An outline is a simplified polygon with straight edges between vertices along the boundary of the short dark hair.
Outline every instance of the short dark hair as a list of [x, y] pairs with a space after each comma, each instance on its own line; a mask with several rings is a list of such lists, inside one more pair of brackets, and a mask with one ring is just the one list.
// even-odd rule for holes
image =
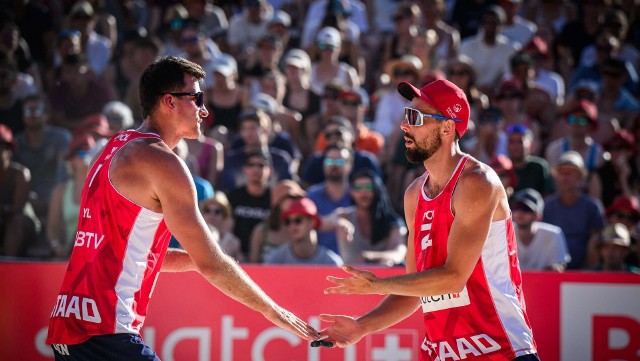
[[166, 56], [160, 58], [148, 66], [144, 71], [140, 79], [139, 88], [140, 101], [143, 112], [143, 118], [145, 118], [154, 111], [163, 93], [178, 91], [185, 86], [184, 75], [185, 73], [194, 77], [201, 83], [206, 74], [200, 65], [180, 57], [170, 56]]

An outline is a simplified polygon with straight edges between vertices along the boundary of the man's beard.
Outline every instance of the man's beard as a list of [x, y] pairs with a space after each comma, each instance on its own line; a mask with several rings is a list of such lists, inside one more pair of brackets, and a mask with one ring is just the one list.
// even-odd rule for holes
[[406, 157], [409, 162], [414, 163], [421, 163], [430, 158], [440, 149], [442, 145], [442, 141], [439, 135], [439, 129], [436, 128], [430, 136], [431, 140], [430, 140], [425, 148], [420, 147], [414, 138], [408, 135], [406, 136], [412, 139], [414, 144], [414, 148], [406, 148]]
[[336, 183], [340, 183], [343, 181], [344, 175], [342, 174], [337, 174], [331, 173], [325, 175], [325, 181], [327, 182]]

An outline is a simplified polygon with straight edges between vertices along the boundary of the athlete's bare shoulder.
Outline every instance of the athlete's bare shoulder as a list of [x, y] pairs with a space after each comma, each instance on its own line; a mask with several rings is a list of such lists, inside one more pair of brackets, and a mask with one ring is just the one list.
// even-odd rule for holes
[[112, 162], [109, 172], [109, 177], [115, 188], [126, 197], [146, 208], [157, 211], [161, 209], [155, 190], [157, 182], [174, 182], [174, 177], [183, 175], [184, 170], [179, 159], [161, 139], [153, 138], [140, 138], [132, 141], [126, 145], [117, 153]]
[[494, 219], [501, 219], [505, 217], [505, 207], [508, 208], [507, 197], [503, 186], [496, 172], [488, 165], [470, 156], [467, 162], [464, 169], [461, 174], [453, 198], [453, 207], [458, 210], [465, 209], [478, 209], [481, 207], [486, 207], [492, 211], [499, 210], [495, 215]]

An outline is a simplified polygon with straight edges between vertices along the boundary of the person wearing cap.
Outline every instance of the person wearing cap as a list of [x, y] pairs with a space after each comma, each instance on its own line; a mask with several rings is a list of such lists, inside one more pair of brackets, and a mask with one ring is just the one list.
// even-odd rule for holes
[[30, 249], [34, 244], [40, 228], [40, 223], [29, 201], [29, 196], [31, 176], [28, 168], [19, 163], [12, 161], [12, 155], [16, 147], [12, 131], [5, 124], [0, 124], [0, 256], [19, 257], [28, 256]]
[[318, 33], [316, 37], [316, 44], [319, 53], [317, 61], [312, 62], [311, 69], [311, 87], [318, 95], [322, 95], [326, 83], [336, 78], [345, 86], [356, 89], [360, 87], [360, 79], [356, 68], [344, 62], [340, 61], [339, 57], [342, 44], [342, 36], [339, 30], [333, 27], [323, 27]]
[[273, 16], [269, 22], [267, 28], [267, 32], [275, 35], [280, 41], [282, 45], [282, 49], [285, 51], [289, 49], [290, 47], [291, 28], [292, 24], [291, 17], [288, 13], [281, 9], [275, 11]]
[[[395, 140], [401, 136], [396, 125], [401, 120], [404, 115], [402, 109], [408, 105], [408, 101], [396, 92], [390, 90], [383, 93], [376, 104], [375, 115], [374, 113], [372, 128], [378, 132], [387, 140], [391, 139]], [[420, 80], [420, 76], [423, 65], [422, 61], [414, 55], [405, 55], [398, 59], [392, 59], [385, 64], [385, 72], [389, 77], [389, 86], [392, 87], [401, 81], [406, 81], [412, 83]], [[395, 149], [396, 141], [388, 142], [387, 149]]]
[[594, 259], [594, 254], [588, 249], [593, 237], [604, 227], [604, 208], [598, 199], [585, 194], [582, 187], [587, 176], [587, 172], [582, 157], [576, 151], [569, 151], [563, 154], [552, 169], [552, 173], [555, 182], [556, 192], [550, 196], [546, 198], [542, 221], [555, 225], [561, 228], [566, 237], [568, 248], [572, 258], [567, 268], [571, 270], [583, 268], [591, 264]]
[[522, 270], [549, 270], [559, 272], [563, 272], [571, 257], [567, 249], [566, 241], [562, 230], [558, 227], [541, 221], [544, 207], [544, 201], [540, 193], [531, 188], [525, 188], [515, 193], [510, 200], [514, 227], [514, 231], [518, 245], [518, 259]]
[[[140, 128], [117, 133], [95, 158], [84, 184], [74, 246], [49, 324], [46, 342], [59, 359], [67, 356], [79, 359], [106, 360], [158, 360], [158, 355], [140, 338], [139, 331], [143, 325], [154, 284], [160, 271], [169, 272], [197, 271], [210, 283], [235, 300], [258, 312], [273, 324], [306, 340], [317, 340], [319, 333], [306, 323], [273, 301], [219, 246], [218, 235], [211, 232], [198, 208], [194, 183], [185, 164], [172, 150], [184, 138], [196, 139], [201, 133], [200, 125], [208, 113], [204, 103], [201, 85], [206, 74], [202, 67], [183, 58], [169, 56], [160, 58], [148, 66], [140, 80], [140, 96], [145, 118]], [[72, 308], [76, 298], [91, 306], [90, 314]], [[171, 234], [180, 240], [183, 250], [168, 247]]]
[[239, 262], [245, 262], [246, 258], [241, 250], [241, 242], [231, 231], [230, 227], [233, 223], [233, 215], [231, 205], [226, 195], [222, 191], [218, 191], [211, 197], [203, 200], [199, 202], [199, 207], [204, 219], [212, 232], [219, 232], [220, 246], [224, 252]]
[[521, 10], [522, 0], [501, 0], [499, 3], [500, 7], [504, 10], [506, 16], [505, 18], [505, 22], [502, 27], [501, 34], [505, 36], [513, 42], [523, 46], [537, 33], [537, 25], [534, 23], [524, 18], [519, 15]]
[[305, 197], [299, 199], [293, 200], [287, 209], [280, 214], [280, 218], [283, 224], [284, 228], [290, 239], [289, 243], [278, 246], [265, 256], [264, 264], [322, 265], [342, 266], [343, 262], [340, 256], [333, 251], [326, 248], [318, 243], [318, 237], [317, 230], [320, 226], [321, 220], [316, 205], [311, 199]]
[[610, 115], [605, 122], [601, 121], [598, 125], [607, 126], [607, 132], [603, 134], [602, 138], [607, 139], [606, 136], [611, 136], [614, 131], [621, 127], [615, 124], [616, 119], [610, 119], [615, 117], [623, 127], [633, 123], [635, 118], [640, 111], [640, 101], [636, 93], [633, 93], [623, 86], [624, 83], [627, 78], [625, 64], [624, 60], [617, 58], [612, 58], [604, 61], [600, 67], [601, 73], [601, 82], [600, 93], [598, 99], [598, 105]]
[[113, 51], [114, 44], [112, 40], [108, 37], [98, 34], [95, 30], [98, 20], [94, 9], [90, 2], [85, 0], [81, 0], [75, 2], [71, 8], [69, 15], [70, 28], [79, 30], [81, 34], [80, 41], [83, 51], [86, 55], [88, 64], [95, 75], [101, 75], [108, 65]]
[[508, 40], [504, 35], [500, 34], [502, 25], [506, 22], [506, 16], [503, 9], [496, 5], [493, 5], [488, 7], [482, 16], [481, 29], [475, 36], [464, 39], [461, 44], [460, 49], [460, 54], [465, 55], [473, 60], [472, 64], [477, 74], [476, 84], [485, 94], [493, 94], [495, 87], [501, 79], [509, 70], [509, 59], [520, 48]]
[[240, 187], [243, 183], [242, 166], [245, 162], [248, 154], [258, 152], [269, 154], [272, 171], [275, 180], [288, 179], [292, 179], [294, 174], [291, 156], [286, 151], [269, 145], [270, 134], [272, 130], [272, 125], [271, 117], [262, 110], [249, 108], [241, 113], [239, 117], [239, 137], [241, 138], [243, 146], [226, 153], [224, 160], [224, 167], [221, 173], [218, 183], [218, 187], [224, 191], [229, 192], [234, 189]]
[[636, 196], [623, 194], [617, 196], [613, 201], [606, 209], [607, 220], [609, 224], [618, 223], [624, 224], [629, 230], [632, 248], [635, 248], [635, 254], [631, 255], [627, 260], [631, 265], [640, 266], [640, 199]]
[[[181, 32], [180, 45], [184, 53], [185, 58], [203, 67], [208, 75], [212, 73], [212, 69], [216, 58], [220, 57], [222, 53], [215, 42], [204, 34], [200, 29], [200, 25], [197, 20], [190, 18], [182, 22]], [[213, 85], [211, 80], [205, 80], [205, 87], [209, 87]]]
[[298, 183], [292, 180], [282, 180], [275, 184], [271, 189], [271, 196], [269, 213], [265, 219], [254, 227], [251, 236], [248, 261], [252, 263], [263, 263], [267, 255], [275, 248], [290, 241], [289, 236], [283, 226], [281, 219], [281, 213], [288, 208], [294, 200], [299, 199], [306, 196], [306, 193]]
[[30, 188], [32, 192], [31, 203], [36, 213], [43, 223], [46, 221], [50, 198], [53, 190], [58, 183], [67, 180], [68, 176], [64, 158], [69, 146], [72, 136], [68, 130], [49, 124], [50, 109], [46, 97], [39, 95], [25, 97], [23, 109], [23, 123], [25, 128], [23, 132], [17, 134], [15, 138], [16, 148], [13, 155], [13, 160], [23, 165], [29, 169], [31, 176], [31, 184]]
[[131, 129], [134, 125], [134, 121], [132, 112], [129, 106], [122, 102], [118, 101], [113, 101], [106, 104], [105, 105], [102, 110], [102, 114], [106, 117], [109, 123], [110, 131], [114, 134], [119, 132], [125, 130]]
[[554, 192], [554, 182], [551, 173], [550, 167], [546, 159], [533, 155], [533, 144], [535, 141], [533, 132], [525, 126], [516, 124], [506, 127], [507, 141], [507, 154], [513, 165], [517, 180], [514, 191], [518, 191], [527, 188], [531, 188], [545, 196]]
[[259, 91], [261, 87], [260, 84], [262, 78], [269, 72], [277, 70], [283, 54], [283, 45], [281, 39], [274, 34], [267, 33], [257, 38], [255, 49], [247, 54], [244, 60], [240, 64], [242, 70], [243, 80], [243, 84], [251, 91], [252, 95]]
[[300, 45], [305, 49], [309, 48], [313, 45], [314, 36], [323, 25], [325, 19], [329, 17], [340, 17], [345, 21], [348, 32], [354, 42], [358, 42], [361, 34], [369, 34], [370, 30], [369, 19], [367, 8], [363, 1], [357, 0], [336, 1], [326, 0], [315, 0], [310, 2], [309, 6], [307, 7], [301, 34]]
[[597, 265], [588, 268], [588, 270], [596, 271], [617, 272], [630, 272], [640, 274], [640, 268], [627, 264], [625, 260], [631, 252], [630, 233], [626, 226], [621, 223], [613, 223], [604, 228], [599, 235], [598, 250], [600, 261]]
[[91, 160], [98, 150], [96, 140], [89, 133], [79, 133], [72, 139], [65, 157], [69, 175], [69, 179], [55, 186], [52, 193], [47, 214], [46, 229], [46, 237], [51, 249], [54, 258], [68, 259], [74, 244], [72, 241], [77, 230], [77, 223], [80, 212], [80, 202], [83, 186], [88, 173]]
[[590, 194], [596, 197], [600, 197], [599, 185], [599, 181], [596, 170], [604, 164], [604, 148], [591, 137], [590, 133], [597, 126], [598, 112], [596, 105], [587, 100], [580, 100], [570, 105], [568, 110], [564, 115], [565, 125], [568, 125], [568, 131], [564, 137], [555, 140], [548, 144], [545, 151], [545, 157], [552, 167], [558, 164], [560, 156], [568, 151], [574, 151], [581, 155], [586, 172], [586, 188]]
[[214, 60], [211, 70], [213, 79], [212, 84], [207, 90], [207, 101], [208, 107], [211, 111], [209, 122], [210, 133], [214, 133], [223, 137], [223, 143], [228, 145], [237, 136], [238, 128], [238, 117], [244, 108], [248, 107], [249, 95], [249, 91], [238, 79], [238, 69], [236, 60], [229, 54], [223, 53]]
[[310, 118], [321, 110], [321, 97], [311, 89], [311, 61], [309, 56], [304, 50], [295, 48], [289, 50], [283, 58], [281, 66], [284, 74], [286, 83], [284, 95], [282, 101], [283, 106], [301, 114], [301, 120], [299, 124], [301, 135], [299, 143], [300, 149], [304, 158], [307, 158], [313, 150], [313, 142], [308, 138], [311, 131]]
[[[404, 319], [420, 308], [424, 314], [426, 334], [419, 353], [422, 360], [457, 357], [472, 360], [538, 360], [536, 346], [526, 313], [518, 263], [516, 243], [507, 196], [498, 177], [491, 168], [459, 150], [459, 138], [464, 136], [468, 126], [470, 109], [463, 91], [448, 80], [437, 80], [419, 88], [405, 82], [398, 84], [398, 91], [412, 102], [401, 125], [405, 134], [406, 156], [412, 162], [421, 163], [427, 170], [406, 189], [404, 209], [406, 223], [409, 227], [405, 276], [379, 277], [372, 272], [343, 265], [346, 277], [327, 276], [334, 285], [324, 290], [325, 294], [383, 294], [388, 296], [377, 307], [356, 319], [349, 316], [320, 314], [320, 319], [330, 325], [319, 333], [339, 347], [348, 347], [370, 333], [384, 329]], [[492, 348], [475, 348], [473, 353], [450, 347], [468, 339], [482, 337]], [[450, 323], [451, 317], [466, 320], [462, 323]]]

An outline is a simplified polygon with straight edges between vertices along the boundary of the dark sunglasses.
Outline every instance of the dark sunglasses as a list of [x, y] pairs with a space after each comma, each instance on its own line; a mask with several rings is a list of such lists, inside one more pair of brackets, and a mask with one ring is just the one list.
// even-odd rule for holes
[[583, 117], [578, 117], [574, 115], [569, 115], [567, 119], [568, 119], [569, 124], [573, 125], [575, 124], [584, 126], [588, 125], [590, 121], [587, 118]]
[[187, 96], [195, 97], [195, 102], [196, 106], [200, 108], [204, 105], [204, 93], [202, 92], [191, 93], [185, 92], [168, 92], [166, 93], [161, 93], [163, 94], [167, 94], [178, 97]]
[[357, 192], [366, 191], [372, 191], [374, 190], [374, 186], [373, 183], [368, 183], [364, 184], [353, 184], [351, 188], [355, 191]]
[[224, 212], [221, 208], [215, 207], [208, 207], [204, 209], [204, 214], [223, 215], [224, 213]]
[[268, 165], [266, 165], [262, 163], [245, 163], [245, 166], [251, 168], [259, 168], [261, 169], [266, 167]]
[[458, 122], [461, 120], [446, 117], [436, 114], [423, 113], [418, 110], [409, 107], [405, 107], [405, 118], [410, 126], [422, 126], [424, 123], [424, 118], [427, 117], [433, 118], [441, 121], [452, 120]]
[[331, 91], [332, 92], [325, 92], [325, 95], [324, 93], [323, 98], [332, 100], [336, 100], [339, 98], [339, 94], [340, 93]]
[[515, 212], [531, 213], [535, 213], [536, 212], [523, 204], [519, 203], [512, 206], [512, 211]]
[[331, 166], [341, 167], [344, 166], [346, 162], [345, 159], [341, 158], [334, 159], [332, 158], [325, 158], [323, 162], [324, 166], [330, 167]]
[[335, 130], [337, 131], [330, 131], [324, 132], [325, 138], [330, 138], [334, 136], [338, 137], [342, 137], [343, 136], [343, 132], [339, 130]]
[[298, 225], [302, 224], [303, 220], [304, 220], [303, 217], [288, 217], [290, 218], [286, 218], [283, 222], [285, 226], [290, 226], [288, 225], [294, 224]]
[[361, 105], [361, 102], [357, 101], [352, 101], [344, 100], [340, 102], [342, 103], [341, 104], [348, 107], [357, 107]]
[[615, 212], [612, 214], [622, 220], [627, 220], [633, 222], [637, 222], [638, 218], [634, 214], [625, 212], [623, 212], [617, 211], [619, 212]]

